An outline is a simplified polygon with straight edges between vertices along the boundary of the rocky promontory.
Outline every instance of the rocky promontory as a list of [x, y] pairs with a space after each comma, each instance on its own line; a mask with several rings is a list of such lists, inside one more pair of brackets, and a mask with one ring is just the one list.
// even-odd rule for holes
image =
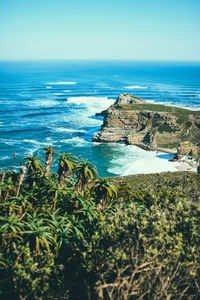
[[[104, 121], [100, 132], [96, 132], [93, 136], [93, 141], [98, 142], [123, 142], [127, 144], [135, 145], [147, 150], [162, 150], [171, 153], [177, 153], [177, 149], [182, 142], [186, 141], [191, 142], [184, 145], [187, 147], [186, 153], [192, 153], [195, 158], [199, 157], [200, 149], [199, 145], [200, 139], [200, 111], [194, 111], [176, 107], [157, 104], [152, 104], [142, 99], [129, 94], [120, 94], [115, 103], [102, 113], [104, 117]], [[190, 144], [192, 145], [191, 152], [188, 148]], [[182, 144], [181, 152], [184, 152]]]

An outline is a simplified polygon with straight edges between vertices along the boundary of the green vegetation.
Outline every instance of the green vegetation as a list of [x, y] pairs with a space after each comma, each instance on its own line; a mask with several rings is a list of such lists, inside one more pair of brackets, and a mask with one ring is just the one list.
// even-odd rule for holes
[[[176, 122], [178, 123], [176, 124], [182, 125], [185, 129], [189, 129], [192, 125], [192, 122], [188, 120], [188, 117], [191, 116], [195, 118], [200, 116], [200, 111], [193, 111], [177, 107], [172, 106], [168, 106], [157, 104], [153, 104], [145, 103], [143, 104], [132, 104], [120, 106], [115, 106], [116, 111], [117, 110], [125, 110], [129, 111], [133, 110], [140, 111], [144, 111], [163, 112], [167, 112], [172, 114], [177, 118]], [[159, 121], [154, 120], [154, 127], [159, 126], [158, 131], [161, 133], [165, 131], [166, 132], [174, 132], [179, 129], [174, 129], [169, 126], [170, 125], [164, 124], [160, 125]]]
[[[2, 170], [0, 174], [0, 299], [24, 300], [41, 299], [67, 299], [71, 300], [82, 299], [113, 299], [198, 299], [200, 294], [199, 278], [200, 274], [200, 176], [192, 173], [182, 173], [129, 176], [124, 178], [101, 179], [97, 177], [97, 172], [93, 164], [87, 161], [78, 159], [71, 154], [56, 154], [51, 146], [44, 149], [46, 153], [45, 169], [39, 157], [28, 156], [22, 160], [23, 165], [20, 172]], [[50, 172], [53, 154], [57, 156], [58, 168], [58, 174]]]
[[162, 144], [163, 149], [164, 148], [173, 149], [177, 149], [177, 148], [179, 145], [179, 143], [172, 143], [170, 144]]
[[[189, 116], [192, 116], [193, 118], [198, 117], [200, 117], [200, 111], [193, 111], [177, 107], [172, 106], [168, 106], [157, 104], [153, 104], [145, 103], [143, 104], [132, 104], [120, 106], [115, 106], [116, 111], [117, 110], [125, 110], [129, 111], [133, 110], [140, 111], [145, 111], [162, 112], [166, 112], [170, 113], [176, 117], [176, 123], [186, 129], [188, 129], [192, 126], [192, 122], [188, 120]], [[167, 124], [162, 124], [157, 120], [152, 120], [154, 121], [153, 125], [154, 127], [158, 126], [158, 130], [160, 133], [165, 132], [174, 132], [180, 129], [176, 128], [172, 128]], [[195, 142], [198, 142], [199, 135], [195, 134], [198, 135], [196, 138], [195, 136]]]
[[191, 121], [187, 121], [186, 123], [185, 121], [185, 127], [188, 129], [191, 127], [192, 123]]
[[160, 133], [167, 132], [171, 132], [169, 133], [174, 132], [177, 130], [175, 129], [174, 129], [167, 124], [163, 124], [158, 126], [158, 130]]
[[[126, 191], [128, 186], [129, 192], [138, 192], [142, 190], [147, 191], [153, 194], [157, 194], [164, 186], [167, 191], [180, 193], [188, 196], [188, 198], [193, 199], [194, 197], [194, 201], [200, 197], [200, 176], [192, 172], [186, 172], [188, 171], [180, 172], [171, 172], [152, 174], [146, 174], [132, 175], [120, 177], [113, 177], [109, 179], [114, 185], [118, 185], [123, 186], [125, 183]], [[119, 192], [118, 195], [119, 197], [121, 192]], [[122, 191], [125, 189], [120, 188]]]
[[[165, 146], [167, 148], [171, 148], [170, 143], [174, 144], [174, 143], [178, 144], [182, 141], [190, 141], [195, 144], [199, 143], [200, 136], [199, 125], [200, 115], [200, 111], [194, 111], [172, 106], [167, 106], [158, 104], [154, 104], [146, 103], [141, 104], [137, 103], [139, 104], [116, 105], [113, 106], [113, 109], [123, 111], [129, 111], [150, 112], [154, 112], [152, 119], [152, 124], [148, 123], [150, 130], [159, 132], [161, 134], [170, 133], [174, 133], [172, 141], [168, 140], [169, 143]], [[163, 140], [162, 143], [159, 139], [157, 145], [164, 148]], [[164, 115], [158, 113], [165, 113]]]
[[[200, 111], [196, 111], [188, 110], [186, 109], [173, 106], [167, 106], [159, 104], [155, 104], [145, 103], [143, 104], [131, 104], [120, 106], [115, 106], [115, 109], [120, 110], [134, 110], [145, 111], [145, 110], [157, 112], [169, 112], [175, 114], [180, 117], [187, 117], [188, 115], [199, 116], [200, 116]], [[183, 119], [179, 119], [180, 125]]]

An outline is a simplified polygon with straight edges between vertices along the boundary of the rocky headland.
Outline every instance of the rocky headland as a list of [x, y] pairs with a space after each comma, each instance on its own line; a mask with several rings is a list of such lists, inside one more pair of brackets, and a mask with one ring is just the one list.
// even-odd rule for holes
[[130, 145], [135, 145], [146, 150], [153, 150], [176, 154], [175, 159], [184, 159], [185, 156], [190, 159], [192, 163], [198, 164], [198, 160], [200, 157], [200, 111], [194, 111], [176, 107], [157, 104], [152, 104], [142, 99], [129, 94], [120, 94], [114, 104], [100, 114], [104, 116], [104, 121], [100, 132], [96, 132], [93, 136], [93, 141], [98, 142], [110, 143], [113, 142], [123, 142]]

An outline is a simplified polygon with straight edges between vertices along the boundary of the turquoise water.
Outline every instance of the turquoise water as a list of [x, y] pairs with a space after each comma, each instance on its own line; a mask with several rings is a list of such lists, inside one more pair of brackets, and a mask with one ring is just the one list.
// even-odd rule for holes
[[[56, 152], [71, 152], [80, 157], [87, 158], [97, 166], [101, 176], [110, 176], [144, 172], [146, 168], [146, 162], [155, 160], [155, 153], [146, 152], [133, 146], [127, 146], [119, 144], [104, 144], [92, 143], [92, 136], [94, 132], [99, 130], [102, 123], [102, 117], [95, 117], [95, 113], [105, 109], [114, 102], [119, 94], [127, 92], [143, 98], [148, 101], [173, 105], [195, 109], [200, 109], [200, 64], [178, 63], [99, 61], [48, 61], [16, 62], [0, 62], [0, 168], [12, 168], [14, 163], [13, 156], [14, 150], [16, 154], [16, 164], [20, 165], [20, 159], [29, 153], [43, 155], [40, 148], [49, 145], [56, 145]], [[156, 161], [157, 166], [150, 166], [148, 171], [165, 170], [163, 165], [164, 157], [160, 156]]]

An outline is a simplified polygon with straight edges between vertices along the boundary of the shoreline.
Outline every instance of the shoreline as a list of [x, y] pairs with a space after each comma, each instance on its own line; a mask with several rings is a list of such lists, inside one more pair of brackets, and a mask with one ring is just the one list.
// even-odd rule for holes
[[[141, 159], [136, 158], [136, 163], [129, 162], [129, 166], [124, 173], [120, 175], [116, 173], [114, 177], [119, 177], [144, 174], [152, 174], [170, 172], [184, 172], [182, 171], [197, 173], [198, 161], [197, 159], [191, 158], [185, 155], [177, 160], [174, 156], [174, 158], [170, 159], [159, 157], [159, 155], [167, 154], [171, 154], [175, 156], [177, 153], [177, 149], [169, 149], [149, 147], [148, 149], [145, 149], [145, 147], [140, 147], [140, 145], [124, 144], [125, 147], [130, 146], [134, 146], [146, 152], [147, 153], [152, 153], [152, 157], [147, 158], [146, 159], [144, 155]], [[140, 166], [139, 167], [140, 164], [147, 165], [145, 173], [144, 171], [140, 172], [139, 170]], [[132, 167], [133, 171], [139, 169], [137, 173], [129, 171]], [[108, 143], [111, 144], [117, 144], [117, 142], [113, 142], [115, 143]], [[159, 165], [157, 164], [159, 159]], [[124, 159], [125, 157], [126, 153], [125, 155], [124, 153]], [[169, 164], [170, 162], [171, 166]]]
[[[128, 168], [124, 169], [124, 164], [115, 162], [121, 166], [121, 173], [118, 168], [110, 168], [111, 172], [118, 175], [141, 174], [161, 172], [190, 171], [198, 173], [199, 156], [198, 143], [199, 132], [198, 127], [200, 123], [200, 115], [194, 111], [172, 106], [166, 106], [158, 104], [150, 104], [144, 100], [131, 94], [125, 93], [119, 95], [115, 103], [106, 109], [95, 115], [104, 117], [103, 123], [100, 131], [94, 133], [93, 138], [93, 142], [102, 143], [122, 143], [127, 146], [134, 146], [146, 152], [153, 152], [154, 154], [147, 159], [148, 154], [139, 159], [141, 165], [136, 162], [127, 159], [126, 154], [124, 158], [125, 164]], [[158, 153], [163, 154], [170, 154], [174, 155], [173, 159], [165, 159], [165, 163], [158, 160]], [[196, 138], [196, 144], [190, 141]], [[174, 163], [169, 166], [169, 161]], [[134, 170], [138, 170], [137, 174]]]
[[[147, 151], [138, 147], [134, 145], [130, 145], [115, 143], [106, 143], [115, 149], [118, 154], [111, 162], [107, 170], [110, 175], [107, 175], [108, 177], [125, 176], [141, 174], [162, 173], [165, 172], [190, 171], [196, 173], [197, 169], [197, 161], [186, 157], [184, 157], [179, 161], [174, 158], [174, 154], [170, 155], [160, 151]], [[101, 144], [100, 142], [96, 144]]]
[[[173, 163], [173, 165], [177, 170], [178, 171], [188, 171], [197, 173], [198, 161], [197, 159], [193, 158], [189, 158], [189, 157], [185, 155], [177, 160], [175, 157], [172, 159], [159, 158], [162, 159], [164, 159]], [[140, 145], [134, 144], [134, 146], [138, 147], [146, 151], [151, 151], [158, 154], [155, 156], [158, 157], [157, 155], [160, 154], [169, 154], [176, 155], [177, 153], [177, 149], [170, 149], [166, 148], [154, 147], [150, 145]], [[171, 172], [176, 172], [176, 170], [172, 171], [168, 171]], [[132, 144], [128, 144], [126, 145], [130, 145]]]
[[191, 171], [197, 173], [198, 161], [194, 159], [190, 159], [189, 157], [185, 156], [184, 155], [181, 159], [175, 160], [177, 159], [172, 160], [172, 162], [177, 164], [176, 167], [178, 171]]

